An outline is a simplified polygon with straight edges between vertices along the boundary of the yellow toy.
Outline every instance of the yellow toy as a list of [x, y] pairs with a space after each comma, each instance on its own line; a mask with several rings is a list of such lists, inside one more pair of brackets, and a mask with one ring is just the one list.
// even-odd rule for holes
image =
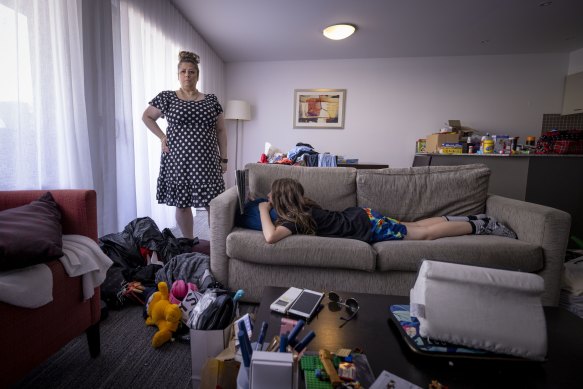
[[164, 282], [160, 282], [158, 285], [158, 291], [153, 294], [147, 309], [148, 317], [146, 320], [146, 325], [155, 325], [159, 328], [152, 338], [152, 345], [155, 349], [170, 340], [173, 332], [175, 332], [181, 319], [181, 312], [177, 304], [170, 304], [168, 285]]

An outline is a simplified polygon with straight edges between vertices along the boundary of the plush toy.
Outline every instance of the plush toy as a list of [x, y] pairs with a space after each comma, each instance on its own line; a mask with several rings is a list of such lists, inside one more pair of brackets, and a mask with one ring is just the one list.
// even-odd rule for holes
[[159, 328], [152, 338], [152, 345], [155, 349], [170, 340], [173, 332], [175, 332], [181, 319], [181, 312], [177, 304], [170, 304], [168, 286], [165, 282], [160, 282], [158, 285], [158, 291], [153, 294], [147, 309], [148, 317], [146, 320], [146, 325], [155, 325]]
[[187, 283], [182, 280], [177, 280], [173, 282], [170, 292], [169, 299], [172, 304], [180, 304], [189, 291], [189, 290], [198, 291], [198, 287], [192, 283]]

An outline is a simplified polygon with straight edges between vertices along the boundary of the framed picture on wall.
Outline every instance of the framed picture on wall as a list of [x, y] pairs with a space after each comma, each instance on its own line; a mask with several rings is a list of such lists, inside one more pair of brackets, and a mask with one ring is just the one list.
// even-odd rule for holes
[[346, 89], [296, 89], [294, 92], [294, 128], [303, 129], [344, 129]]

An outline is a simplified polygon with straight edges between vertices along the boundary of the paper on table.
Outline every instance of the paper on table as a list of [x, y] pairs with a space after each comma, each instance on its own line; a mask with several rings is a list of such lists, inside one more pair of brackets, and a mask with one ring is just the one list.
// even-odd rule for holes
[[393, 374], [385, 370], [384, 369], [377, 378], [369, 389], [383, 389], [388, 388], [391, 381], [395, 382], [394, 383], [393, 388], [398, 389], [422, 389], [422, 388]]

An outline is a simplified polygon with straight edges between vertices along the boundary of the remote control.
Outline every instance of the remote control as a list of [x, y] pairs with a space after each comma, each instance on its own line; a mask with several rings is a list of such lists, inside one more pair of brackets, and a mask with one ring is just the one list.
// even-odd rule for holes
[[302, 289], [291, 287], [270, 305], [270, 309], [276, 312], [285, 314], [297, 298], [302, 292]]

